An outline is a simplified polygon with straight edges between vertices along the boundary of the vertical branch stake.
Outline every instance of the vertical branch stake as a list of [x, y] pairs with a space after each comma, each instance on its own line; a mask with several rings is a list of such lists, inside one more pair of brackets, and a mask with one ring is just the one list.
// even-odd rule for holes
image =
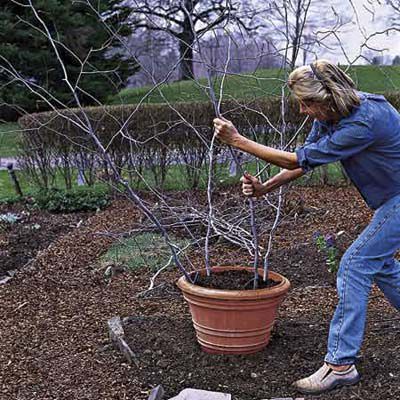
[[[212, 169], [213, 147], [215, 138], [215, 134], [214, 134], [211, 142], [209, 154], [209, 173], [208, 186], [207, 190], [209, 207], [207, 233], [205, 243], [205, 259], [207, 275], [210, 275], [211, 269], [209, 259], [209, 237], [211, 232], [212, 214], [212, 204], [211, 200], [212, 188]], [[210, 66], [206, 68], [207, 75], [208, 91], [212, 105], [213, 105], [215, 113], [218, 118], [221, 118], [220, 106], [222, 101], [223, 89], [223, 85], [230, 59], [231, 40], [228, 41], [228, 54], [220, 86], [220, 94], [218, 102], [213, 86], [211, 77]], [[258, 264], [258, 240], [255, 217], [254, 199], [249, 199], [249, 204], [253, 239], [255, 255], [254, 260], [254, 281], [253, 286], [255, 290], [258, 286], [258, 272], [257, 268]], [[230, 151], [238, 170], [243, 174], [243, 170], [237, 157], [233, 149], [229, 146]], [[199, 55], [204, 62], [199, 39], [192, 25], [192, 31], [199, 48]], [[189, 14], [187, 8], [183, 7], [184, 11]]]

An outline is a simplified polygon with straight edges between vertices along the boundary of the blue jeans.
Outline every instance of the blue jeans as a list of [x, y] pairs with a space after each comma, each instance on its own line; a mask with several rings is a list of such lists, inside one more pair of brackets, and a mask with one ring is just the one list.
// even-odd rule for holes
[[400, 263], [394, 259], [394, 254], [400, 246], [400, 195], [396, 195], [376, 210], [371, 222], [345, 253], [341, 261], [337, 278], [337, 287], [339, 302], [331, 322], [328, 343], [328, 351], [324, 361], [336, 365], [346, 365], [353, 364], [360, 349], [364, 333], [369, 293], [374, 282], [377, 284], [394, 307], [400, 310]]

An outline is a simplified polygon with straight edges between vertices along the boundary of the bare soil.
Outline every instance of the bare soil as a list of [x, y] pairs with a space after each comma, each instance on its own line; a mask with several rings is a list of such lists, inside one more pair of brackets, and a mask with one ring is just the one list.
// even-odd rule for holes
[[[240, 270], [234, 270], [230, 271], [225, 271], [212, 274], [209, 276], [197, 274], [195, 282], [196, 285], [215, 289], [230, 290], [253, 290], [254, 286], [254, 275], [252, 272]], [[280, 283], [270, 279], [263, 281], [262, 276], [258, 276], [257, 283], [257, 289], [262, 289], [275, 286]]]
[[[275, 397], [295, 397], [290, 382], [313, 372], [321, 365], [325, 350], [329, 322], [336, 303], [335, 276], [327, 271], [325, 255], [317, 250], [312, 238], [314, 231], [338, 234], [338, 246], [341, 254], [368, 222], [371, 215], [355, 190], [347, 188], [302, 188], [290, 196], [301, 198], [304, 207], [285, 219], [277, 231], [270, 263], [271, 269], [284, 275], [292, 282], [292, 288], [280, 309], [280, 314], [269, 346], [262, 352], [248, 356], [219, 356], [203, 353], [196, 342], [188, 308], [175, 285], [180, 273], [172, 269], [159, 276], [157, 289], [143, 293], [149, 283], [150, 272], [144, 270], [117, 275], [108, 283], [97, 259], [112, 243], [112, 239], [101, 234], [105, 231], [124, 231], [132, 228], [141, 216], [128, 202], [115, 201], [109, 208], [89, 218], [85, 224], [56, 239], [47, 249], [40, 251], [28, 271], [22, 272], [0, 289], [0, 400], [111, 399], [147, 400], [151, 387], [161, 384], [165, 387], [167, 399], [187, 387], [232, 393], [234, 400], [257, 400]], [[308, 399], [395, 399], [400, 397], [399, 375], [400, 363], [399, 313], [390, 306], [375, 288], [371, 296], [366, 336], [358, 365], [364, 377], [358, 385]], [[115, 315], [127, 318], [126, 334], [129, 344], [138, 355], [139, 367], [127, 364], [121, 354], [110, 346], [107, 330], [107, 320]], [[212, 265], [251, 265], [252, 259], [240, 249], [222, 244], [213, 246]], [[204, 260], [193, 253], [193, 261], [200, 269]]]
[[21, 218], [13, 224], [1, 224], [0, 231], [0, 279], [7, 274], [8, 271], [20, 269], [36, 256], [39, 251], [45, 249], [55, 240], [60, 236], [64, 235], [76, 227], [78, 223], [86, 220], [92, 213], [58, 214], [52, 214], [48, 212], [28, 208], [22, 205], [4, 206], [0, 206], [0, 214], [8, 212], [15, 214]]

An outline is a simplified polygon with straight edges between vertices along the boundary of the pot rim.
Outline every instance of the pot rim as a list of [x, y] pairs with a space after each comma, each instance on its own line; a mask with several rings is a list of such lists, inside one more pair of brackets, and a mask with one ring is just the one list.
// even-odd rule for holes
[[[288, 291], [291, 285], [288, 279], [282, 275], [269, 270], [268, 275], [269, 278], [279, 282], [279, 284], [270, 288], [266, 288], [253, 290], [237, 290], [215, 289], [199, 286], [191, 283], [186, 280], [185, 276], [180, 277], [177, 282], [177, 286], [185, 293], [186, 293], [202, 297], [221, 299], [237, 299], [250, 300], [260, 298], [270, 298], [280, 296]], [[239, 266], [216, 266], [211, 268], [212, 271], [219, 272], [236, 269], [253, 271], [253, 267]], [[192, 272], [191, 275], [196, 272], [204, 274], [207, 270], [205, 268]], [[262, 274], [263, 268], [258, 268], [259, 274]]]

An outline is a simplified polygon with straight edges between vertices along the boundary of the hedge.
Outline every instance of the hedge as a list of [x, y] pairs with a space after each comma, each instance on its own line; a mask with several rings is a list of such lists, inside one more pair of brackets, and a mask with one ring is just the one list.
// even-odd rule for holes
[[[78, 109], [70, 109], [26, 115], [18, 120], [23, 131], [21, 163], [39, 187], [47, 189], [55, 185], [57, 173], [63, 176], [66, 188], [70, 188], [78, 170], [83, 180], [90, 185], [100, 178], [111, 179], [108, 168], [88, 134], [79, 126], [86, 126], [85, 117], [88, 117], [91, 126], [110, 155], [113, 161], [129, 180], [139, 182], [144, 171], [151, 171], [157, 186], [162, 187], [168, 167], [177, 163], [185, 165], [187, 179], [191, 187], [198, 187], [201, 169], [207, 161], [207, 148], [212, 136], [212, 121], [215, 116], [214, 109], [210, 103], [176, 103], [171, 106], [163, 104], [122, 105], [84, 108], [84, 113]], [[287, 103], [283, 120], [280, 98], [264, 98], [246, 102], [232, 100], [223, 102], [221, 108], [223, 115], [234, 123], [240, 132], [250, 137], [257, 136], [257, 141], [275, 147], [280, 143], [281, 137], [268, 124], [264, 116], [268, 116], [271, 123], [286, 132], [284, 142], [289, 139], [304, 120], [304, 116], [299, 115], [297, 103], [290, 99]], [[298, 138], [292, 145], [291, 150], [302, 141], [310, 128], [311, 121], [307, 121]], [[399, 110], [400, 104], [398, 93], [387, 93], [386, 98]], [[216, 149], [220, 159], [223, 159], [223, 148]]]

